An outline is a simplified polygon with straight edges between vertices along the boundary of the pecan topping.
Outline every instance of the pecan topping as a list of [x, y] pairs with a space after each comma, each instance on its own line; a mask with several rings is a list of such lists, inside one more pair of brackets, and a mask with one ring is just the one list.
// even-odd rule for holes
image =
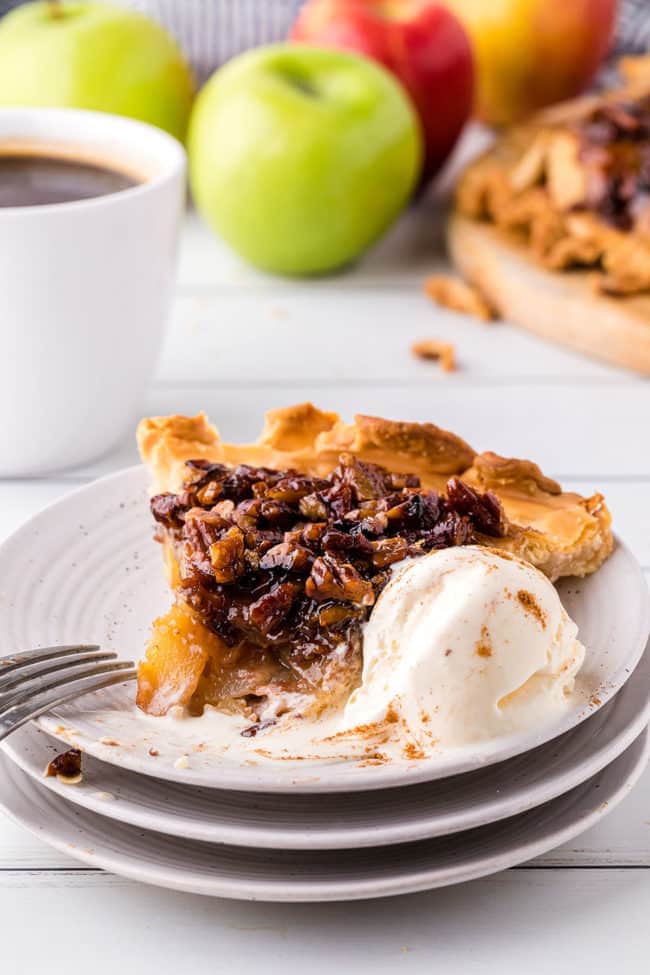
[[456, 510], [462, 514], [471, 515], [476, 529], [485, 534], [498, 537], [503, 535], [505, 531], [505, 522], [503, 510], [497, 496], [489, 491], [481, 495], [458, 478], [453, 476], [448, 483], [448, 495]]
[[260, 569], [268, 569], [281, 568], [288, 572], [294, 571], [299, 572], [309, 571], [314, 560], [314, 555], [310, 550], [292, 540], [283, 542], [270, 548], [260, 560], [259, 565]]
[[290, 610], [297, 592], [297, 587], [289, 582], [283, 582], [275, 585], [266, 593], [250, 605], [249, 610], [251, 622], [264, 634], [268, 636], [273, 631], [279, 627], [286, 617]]
[[278, 654], [278, 659], [309, 661], [346, 641], [356, 641], [375, 601], [390, 577], [389, 567], [404, 558], [420, 556], [434, 549], [475, 542], [481, 535], [499, 536], [505, 534], [505, 520], [498, 499], [489, 492], [482, 495], [455, 477], [448, 482], [448, 497], [423, 488], [415, 475], [390, 472], [377, 465], [361, 462], [352, 455], [342, 453], [338, 467], [326, 478], [309, 477], [295, 471], [190, 462], [184, 488], [178, 495], [166, 494], [152, 498], [151, 509], [160, 531], [172, 547], [179, 562], [179, 595], [225, 643]]
[[325, 555], [314, 562], [310, 575], [305, 586], [306, 595], [318, 601], [329, 599], [355, 603], [362, 605], [372, 605], [375, 600], [372, 584], [361, 577], [359, 573], [351, 564], [339, 562], [329, 555]]
[[395, 562], [399, 561], [406, 557], [408, 550], [408, 545], [405, 539], [398, 537], [380, 539], [371, 543], [373, 550], [372, 560], [374, 565], [380, 568], [384, 568]]
[[210, 545], [209, 549], [210, 559], [216, 582], [224, 584], [233, 582], [245, 572], [244, 551], [244, 536], [238, 527], [233, 526], [227, 530], [224, 536]]

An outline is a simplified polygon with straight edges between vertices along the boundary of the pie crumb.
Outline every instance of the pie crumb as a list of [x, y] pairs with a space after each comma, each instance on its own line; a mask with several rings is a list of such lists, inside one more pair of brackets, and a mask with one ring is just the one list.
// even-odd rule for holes
[[471, 315], [485, 322], [492, 321], [495, 317], [494, 312], [483, 296], [478, 290], [461, 279], [447, 275], [432, 275], [425, 282], [424, 289], [428, 296], [441, 307]]
[[81, 766], [81, 751], [78, 749], [71, 749], [68, 751], [58, 755], [49, 763], [44, 772], [45, 777], [55, 777], [62, 783], [68, 785], [76, 785], [80, 783], [83, 778]]
[[423, 339], [415, 342], [411, 347], [412, 354], [418, 358], [438, 361], [444, 372], [450, 372], [456, 369], [455, 347], [453, 344], [434, 339]]

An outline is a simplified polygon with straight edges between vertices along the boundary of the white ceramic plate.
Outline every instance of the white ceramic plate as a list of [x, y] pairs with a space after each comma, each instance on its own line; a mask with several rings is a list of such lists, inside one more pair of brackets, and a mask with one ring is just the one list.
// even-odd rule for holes
[[260, 795], [195, 787], [144, 777], [84, 755], [82, 784], [69, 786], [52, 777], [43, 779], [43, 770], [62, 748], [60, 743], [32, 724], [21, 729], [4, 742], [5, 751], [24, 772], [71, 803], [134, 826], [185, 838], [215, 843], [278, 849], [348, 849], [410, 842], [470, 829], [524, 812], [574, 788], [617, 758], [638, 736], [649, 720], [650, 651], [648, 647], [632, 678], [603, 709], [561, 737], [523, 755], [483, 769], [439, 781], [383, 791], [379, 804], [375, 793], [367, 791], [327, 795]]
[[[269, 759], [255, 752], [260, 739], [207, 739], [204, 719], [173, 721], [148, 717], [135, 709], [133, 684], [109, 689], [60, 708], [40, 721], [47, 731], [99, 758], [138, 772], [199, 786], [250, 791], [347, 791], [400, 786], [465, 772], [520, 754], [569, 730], [610, 699], [637, 665], [648, 635], [648, 590], [635, 559], [620, 543], [611, 557], [597, 573], [584, 580], [565, 580], [558, 586], [565, 606], [577, 622], [588, 653], [572, 709], [553, 724], [516, 736], [440, 753], [435, 759], [397, 761], [378, 767], [359, 760], [300, 761]], [[0, 546], [0, 640], [8, 651], [57, 643], [92, 641], [118, 650], [125, 658], [137, 658], [143, 650], [152, 621], [169, 603], [158, 547], [151, 540], [152, 526], [147, 503], [145, 470], [139, 466], [116, 474], [75, 491], [34, 517]], [[190, 755], [185, 768], [176, 768], [178, 758]], [[251, 748], [241, 756], [246, 740]]]
[[0, 808], [48, 844], [86, 863], [138, 881], [199, 894], [242, 899], [291, 902], [349, 900], [392, 895], [440, 887], [488, 875], [530, 859], [569, 840], [600, 820], [630, 791], [646, 765], [648, 749], [647, 729], [620, 757], [593, 778], [547, 804], [501, 822], [452, 836], [386, 847], [343, 851], [273, 851], [200, 843], [137, 830], [73, 805], [36, 783], [5, 756], [0, 756]]

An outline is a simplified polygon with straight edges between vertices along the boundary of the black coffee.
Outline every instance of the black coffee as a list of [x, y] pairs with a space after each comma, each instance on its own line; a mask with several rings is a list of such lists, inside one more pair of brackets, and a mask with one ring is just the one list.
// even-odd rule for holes
[[139, 181], [124, 173], [87, 162], [41, 155], [0, 155], [0, 207], [31, 206], [64, 203], [94, 198], [118, 192], [137, 185]]

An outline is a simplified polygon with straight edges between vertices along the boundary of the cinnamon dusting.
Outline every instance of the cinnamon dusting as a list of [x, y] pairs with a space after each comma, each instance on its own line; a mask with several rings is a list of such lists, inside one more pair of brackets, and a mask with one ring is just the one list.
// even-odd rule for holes
[[385, 741], [389, 738], [390, 732], [386, 725], [399, 720], [397, 714], [389, 721], [388, 714], [384, 720], [359, 725], [352, 728], [337, 732], [334, 734], [323, 739], [328, 742], [337, 741], [350, 738], [365, 739], [378, 739]]
[[426, 757], [426, 755], [422, 748], [414, 742], [407, 742], [403, 749], [403, 754], [406, 759], [413, 760], [422, 759]]
[[534, 616], [537, 620], [542, 628], [545, 629], [547, 625], [547, 616], [544, 610], [540, 607], [533, 594], [526, 590], [519, 590], [517, 593], [517, 599], [526, 612]]
[[489, 632], [485, 624], [481, 628], [480, 638], [476, 645], [476, 651], [477, 655], [486, 658], [491, 657], [493, 653], [493, 649]]

